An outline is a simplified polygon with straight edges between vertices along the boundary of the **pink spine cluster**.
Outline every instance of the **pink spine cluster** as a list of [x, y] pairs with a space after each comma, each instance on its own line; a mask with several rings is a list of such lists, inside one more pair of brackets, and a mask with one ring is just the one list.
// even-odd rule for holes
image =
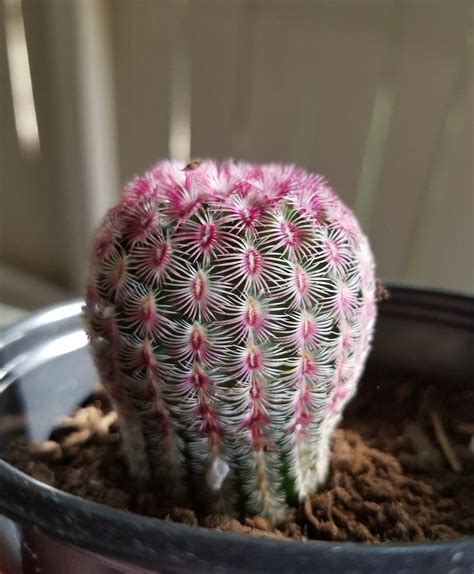
[[374, 265], [370, 249], [352, 213], [341, 202], [323, 178], [293, 166], [204, 161], [185, 166], [165, 161], [128, 185], [119, 204], [107, 214], [96, 236], [86, 299], [85, 316], [93, 354], [102, 379], [119, 414], [125, 452], [134, 476], [154, 481], [156, 487], [173, 496], [197, 495], [228, 511], [242, 503], [249, 512], [278, 520], [283, 516], [291, 490], [302, 500], [324, 482], [328, 469], [330, 438], [344, 407], [354, 393], [370, 347], [376, 313]]

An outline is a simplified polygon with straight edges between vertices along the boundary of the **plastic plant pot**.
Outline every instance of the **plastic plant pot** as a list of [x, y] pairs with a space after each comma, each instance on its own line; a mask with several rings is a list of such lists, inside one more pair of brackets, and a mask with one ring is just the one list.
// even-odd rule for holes
[[[35, 573], [60, 574], [79, 574], [159, 572], [164, 574], [209, 573], [305, 573], [466, 574], [474, 569], [474, 539], [466, 538], [437, 543], [369, 545], [346, 543], [282, 541], [249, 537], [167, 522], [117, 510], [61, 492], [31, 478], [0, 460], [0, 528], [0, 573], [5, 574]], [[68, 414], [90, 394], [97, 381], [80, 320], [81, 302], [77, 301], [35, 314], [0, 334], [0, 457], [14, 435], [24, 434], [35, 440], [45, 439], [61, 417]], [[474, 299], [458, 295], [390, 286], [392, 298], [381, 305], [375, 343], [367, 369], [403, 371], [430, 383], [465, 389], [474, 387], [472, 375], [472, 350], [474, 346]]]

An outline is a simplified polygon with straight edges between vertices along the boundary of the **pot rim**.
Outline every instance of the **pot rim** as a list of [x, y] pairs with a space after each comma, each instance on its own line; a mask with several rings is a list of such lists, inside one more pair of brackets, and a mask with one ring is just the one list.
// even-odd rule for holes
[[[82, 298], [75, 298], [66, 301], [53, 304], [34, 311], [26, 316], [5, 327], [0, 330], [0, 350], [16, 335], [35, 328], [40, 327], [53, 321], [77, 316], [85, 302]], [[420, 296], [433, 304], [436, 298], [438, 307], [440, 302], [446, 304], [451, 310], [454, 306], [467, 306], [472, 310], [474, 303], [474, 294], [465, 293], [443, 288], [432, 288], [400, 282], [388, 282], [384, 284], [390, 293], [395, 293], [398, 297], [402, 296], [404, 301], [407, 297], [415, 296], [418, 304]]]
[[[320, 540], [299, 541], [288, 539], [277, 540], [263, 537], [251, 537], [247, 535], [221, 531], [215, 529], [176, 523], [121, 510], [74, 495], [51, 486], [27, 475], [0, 458], [0, 485], [8, 490], [19, 486], [23, 495], [26, 488], [33, 494], [25, 496], [25, 502], [37, 496], [44, 502], [49, 498], [56, 506], [69, 509], [80, 518], [87, 517], [89, 521], [95, 517], [114, 522], [118, 526], [129, 526], [132, 521], [139, 531], [143, 529], [139, 523], [157, 533], [167, 534], [168, 529], [174, 535], [188, 534], [198, 542], [204, 536], [211, 535], [216, 538], [243, 542], [256, 541], [271, 547], [275, 545], [295, 545], [299, 547], [310, 547], [314, 545], [318, 547], [332, 548], [336, 547], [341, 551], [345, 548], [355, 548], [385, 553], [389, 551], [396, 553], [405, 548], [425, 552], [428, 547], [432, 549], [453, 546], [457, 548], [461, 545], [474, 542], [474, 537], [465, 537], [442, 541], [419, 543], [405, 543], [391, 542], [376, 544], [349, 542], [335, 542]], [[27, 507], [22, 507], [20, 511], [13, 509], [14, 504], [8, 500], [0, 500], [0, 510], [5, 511], [14, 518], [38, 526], [47, 533], [56, 534], [57, 530], [51, 527], [56, 521], [49, 516], [39, 524], [35, 513], [34, 522]], [[95, 546], [89, 544], [90, 535], [78, 528], [74, 536], [60, 536], [66, 540], [76, 544], [81, 540], [87, 543], [87, 549]], [[66, 522], [71, 522], [70, 516]]]

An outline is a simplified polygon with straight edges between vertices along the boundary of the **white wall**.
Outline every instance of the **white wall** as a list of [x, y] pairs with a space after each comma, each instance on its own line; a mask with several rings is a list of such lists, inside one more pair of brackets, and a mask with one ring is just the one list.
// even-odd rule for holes
[[473, 292], [473, 175], [472, 58], [470, 50], [470, 2], [462, 0], [339, 0], [335, 1], [301, 0], [75, 0], [23, 1], [24, 19], [42, 154], [26, 158], [17, 144], [4, 31], [0, 25], [0, 260], [54, 286], [79, 291], [92, 229], [105, 208], [116, 200], [121, 183], [162, 156], [210, 156], [296, 162], [325, 174], [348, 204], [355, 208], [371, 238], [383, 278]]

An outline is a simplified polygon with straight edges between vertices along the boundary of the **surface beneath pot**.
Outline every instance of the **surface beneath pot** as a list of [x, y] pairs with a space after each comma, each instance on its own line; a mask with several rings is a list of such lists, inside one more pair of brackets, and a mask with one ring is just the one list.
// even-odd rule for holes
[[442, 385], [430, 387], [428, 382], [397, 374], [385, 375], [372, 373], [361, 385], [360, 392], [348, 410], [341, 429], [336, 432], [332, 446], [332, 470], [327, 486], [290, 515], [285, 523], [275, 530], [263, 519], [243, 516], [239, 520], [230, 516], [202, 514], [189, 508], [173, 507], [150, 488], [139, 492], [130, 477], [120, 453], [120, 438], [113, 413], [103, 392], [99, 390], [69, 418], [62, 421], [53, 431], [49, 441], [35, 443], [17, 440], [6, 455], [6, 459], [21, 470], [41, 481], [73, 494], [121, 509], [168, 520], [252, 535], [305, 540], [310, 539], [375, 543], [391, 541], [408, 542], [450, 539], [474, 534], [474, 457], [469, 447], [473, 425], [471, 408], [474, 398], [473, 391], [453, 391]]

